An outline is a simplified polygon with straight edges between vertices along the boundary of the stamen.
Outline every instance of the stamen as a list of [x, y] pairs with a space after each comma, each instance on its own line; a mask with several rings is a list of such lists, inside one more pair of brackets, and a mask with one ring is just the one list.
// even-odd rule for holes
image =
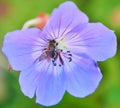
[[59, 64], [59, 67], [61, 67], [61, 64]]
[[64, 50], [61, 49], [60, 51], [62, 52]]
[[67, 51], [67, 53], [70, 53], [70, 51]]
[[64, 62], [59, 52], [58, 56], [59, 54], [59, 59], [62, 65], [64, 65]]
[[69, 62], [73, 61], [72, 60], [72, 53], [71, 55], [70, 51], [66, 51], [68, 52], [64, 52], [63, 55], [65, 58], [69, 59]]
[[72, 60], [71, 56], [69, 59], [69, 62], [73, 61]]
[[72, 54], [69, 54], [67, 55], [72, 56]]
[[58, 64], [54, 63], [54, 67], [55, 66]]
[[53, 63], [56, 61], [52, 60]]

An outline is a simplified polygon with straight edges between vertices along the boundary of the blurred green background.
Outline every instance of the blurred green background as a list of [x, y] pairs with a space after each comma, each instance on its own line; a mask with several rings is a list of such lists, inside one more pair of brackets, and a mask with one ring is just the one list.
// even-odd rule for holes
[[[111, 29], [113, 29], [115, 32], [117, 36], [118, 42], [118, 49], [117, 53], [114, 57], [107, 60], [103, 62], [99, 63], [99, 65], [103, 74], [103, 78], [99, 86], [95, 92], [91, 95], [90, 95], [85, 98], [77, 98], [72, 96], [67, 93], [64, 96], [61, 102], [58, 104], [54, 106], [50, 107], [45, 107], [35, 103], [35, 98], [31, 99], [27, 98], [29, 97], [24, 96], [20, 89], [18, 81], [19, 76], [19, 72], [16, 72], [12, 70], [9, 72], [7, 69], [7, 64], [8, 66], [7, 59], [3, 55], [1, 51], [0, 54], [0, 108], [120, 108], [120, 56], [119, 52], [120, 30], [120, 0], [70, 0], [74, 2], [75, 2], [78, 7], [89, 16], [90, 22], [101, 22]], [[24, 23], [28, 20], [36, 17], [40, 13], [42, 12], [50, 14], [54, 8], [58, 7], [58, 5], [67, 0], [0, 0], [0, 48], [1, 50], [3, 40], [6, 33], [17, 29], [21, 29]]]

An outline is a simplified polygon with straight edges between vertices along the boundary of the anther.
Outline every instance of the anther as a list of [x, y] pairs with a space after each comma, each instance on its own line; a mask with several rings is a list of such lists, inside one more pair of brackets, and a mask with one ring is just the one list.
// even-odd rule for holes
[[69, 54], [67, 55], [72, 56], [72, 54]]
[[61, 64], [59, 64], [59, 67], [61, 67]]
[[54, 67], [55, 66], [58, 64], [54, 63]]
[[56, 61], [52, 60], [53, 63]]
[[71, 56], [69, 59], [69, 62], [73, 61], [72, 60]]
[[64, 50], [61, 49], [60, 51], [62, 52]]
[[70, 51], [67, 51], [67, 53], [70, 53]]

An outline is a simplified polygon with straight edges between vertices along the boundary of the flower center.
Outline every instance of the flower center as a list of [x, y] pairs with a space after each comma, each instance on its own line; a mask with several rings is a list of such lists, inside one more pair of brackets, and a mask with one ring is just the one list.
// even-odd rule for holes
[[70, 63], [72, 60], [72, 54], [71, 54], [69, 50], [68, 52], [66, 45], [65, 46], [65, 41], [62, 37], [62, 39], [56, 40], [49, 40], [47, 48], [44, 49], [42, 54], [41, 55], [39, 59], [39, 61], [43, 60], [43, 58], [46, 58], [52, 60], [53, 65], [55, 66], [59, 65], [60, 66], [64, 65], [64, 60], [63, 59], [67, 58], [67, 59]]
[[60, 38], [62, 39], [57, 39], [56, 42], [58, 43], [57, 48], [58, 49], [67, 50], [66, 42], [64, 38]]

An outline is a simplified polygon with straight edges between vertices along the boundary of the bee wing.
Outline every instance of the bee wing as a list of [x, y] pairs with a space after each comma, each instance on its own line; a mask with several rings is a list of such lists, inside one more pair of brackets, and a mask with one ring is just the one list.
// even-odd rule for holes
[[47, 57], [45, 54], [41, 54], [40, 58], [39, 56], [39, 61], [41, 61], [48, 58]]
[[47, 57], [45, 54], [41, 54], [34, 62], [39, 62], [48, 58]]

